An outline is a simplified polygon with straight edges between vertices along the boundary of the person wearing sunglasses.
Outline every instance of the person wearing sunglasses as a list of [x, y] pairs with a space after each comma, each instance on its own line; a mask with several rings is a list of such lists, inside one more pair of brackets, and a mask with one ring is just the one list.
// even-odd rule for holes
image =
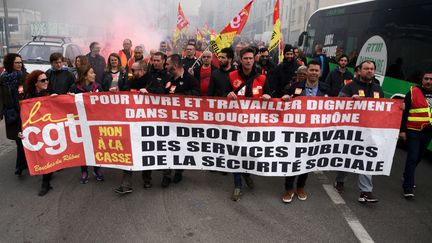
[[[147, 63], [143, 60], [139, 60], [131, 65], [131, 69], [134, 78], [130, 82], [130, 91], [134, 92], [139, 91], [139, 93], [143, 95], [152, 94], [164, 94], [165, 92], [161, 81], [153, 77], [149, 72]], [[129, 170], [123, 170], [121, 182], [120, 186], [113, 190], [119, 194], [127, 194], [133, 192], [132, 183], [132, 178], [133, 172]], [[143, 185], [146, 190], [152, 187], [151, 179], [152, 181], [152, 170], [142, 170]]]
[[[27, 76], [26, 81], [26, 87], [24, 99], [28, 99], [40, 97], [47, 96], [49, 95], [48, 88], [49, 81], [46, 75], [43, 71], [39, 70], [34, 70]], [[39, 196], [43, 196], [47, 194], [52, 188], [50, 184], [51, 178], [53, 173], [48, 173], [43, 175], [41, 188], [38, 194]], [[20, 132], [19, 136], [22, 140], [24, 137]]]
[[269, 81], [271, 92], [276, 92], [277, 86], [274, 81], [274, 77], [276, 68], [276, 64], [271, 60], [269, 49], [265, 47], [263, 47], [259, 49], [259, 57], [258, 66], [259, 66], [261, 70], [261, 74], [265, 75]]

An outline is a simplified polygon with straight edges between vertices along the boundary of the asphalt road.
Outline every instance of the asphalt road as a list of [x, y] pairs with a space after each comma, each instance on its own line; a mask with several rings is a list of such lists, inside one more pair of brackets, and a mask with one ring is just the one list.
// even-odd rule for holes
[[335, 176], [334, 171], [310, 175], [306, 188], [309, 198], [305, 201], [295, 200], [289, 204], [282, 203], [280, 198], [283, 193], [283, 178], [253, 176], [256, 188], [252, 190], [245, 188], [242, 199], [235, 203], [229, 198], [233, 188], [233, 176], [203, 171], [186, 171], [182, 182], [164, 189], [160, 188], [161, 172], [153, 172], [153, 189], [143, 189], [140, 173], [135, 173], [133, 181], [134, 185], [134, 193], [122, 196], [117, 195], [114, 190], [120, 183], [121, 171], [104, 169], [106, 181], [98, 182], [92, 177], [87, 185], [80, 185], [79, 180], [79, 168], [66, 169], [54, 174], [52, 182], [54, 189], [44, 197], [37, 196], [41, 181], [41, 176], [30, 177], [27, 172], [20, 179], [13, 174], [14, 170], [16, 151], [14, 142], [5, 139], [3, 120], [0, 127], [0, 242], [184, 242], [356, 242], [360, 241], [391, 242], [430, 242], [432, 237], [432, 184], [430, 180], [432, 172], [432, 162], [424, 161], [418, 166], [416, 182], [416, 196], [412, 201], [402, 197], [401, 178], [406, 151], [398, 149], [395, 155], [391, 176], [374, 176], [374, 192], [381, 202], [374, 204], [361, 204], [357, 202], [358, 192], [356, 175], [350, 175], [346, 187], [346, 191], [340, 196], [331, 186]]

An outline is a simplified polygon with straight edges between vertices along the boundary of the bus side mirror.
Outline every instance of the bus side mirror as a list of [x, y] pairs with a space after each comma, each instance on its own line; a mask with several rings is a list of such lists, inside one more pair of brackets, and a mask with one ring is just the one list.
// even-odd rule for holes
[[302, 46], [303, 44], [303, 42], [306, 35], [307, 37], [307, 32], [305, 31], [301, 33], [298, 39], [298, 46]]

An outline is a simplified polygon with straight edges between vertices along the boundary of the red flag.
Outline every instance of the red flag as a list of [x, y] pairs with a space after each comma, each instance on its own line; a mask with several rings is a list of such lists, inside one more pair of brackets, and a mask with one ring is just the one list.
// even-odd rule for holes
[[179, 2], [178, 9], [178, 15], [176, 27], [174, 34], [173, 41], [175, 42], [179, 39], [181, 32], [189, 23], [187, 19], [186, 19], [183, 11]]
[[177, 23], [177, 27], [180, 31], [189, 24], [189, 22], [185, 17], [184, 13], [181, 7], [180, 3], [179, 2], [178, 9], [178, 14]]
[[216, 38], [211, 41], [211, 44], [215, 52], [215, 53], [219, 54], [220, 50], [226, 47], [229, 47], [237, 34], [238, 36], [242, 31], [247, 21], [252, 3], [253, 3], [253, 0], [252, 0], [233, 18], [230, 22], [220, 33]]

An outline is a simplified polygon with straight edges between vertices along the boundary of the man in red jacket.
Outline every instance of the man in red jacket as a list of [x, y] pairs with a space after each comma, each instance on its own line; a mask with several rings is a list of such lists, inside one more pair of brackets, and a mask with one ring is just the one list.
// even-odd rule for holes
[[[229, 79], [231, 86], [231, 90], [227, 96], [232, 99], [236, 99], [239, 97], [246, 97], [261, 98], [267, 100], [271, 98], [270, 93], [270, 88], [266, 79], [266, 76], [258, 72], [255, 67], [254, 62], [255, 51], [251, 48], [247, 47], [240, 51], [240, 63], [237, 70], [233, 71], [229, 74]], [[253, 181], [249, 174], [245, 173], [233, 173], [234, 179], [234, 183], [235, 187], [231, 198], [234, 202], [240, 200], [241, 196], [242, 181], [241, 177], [243, 176], [248, 187], [253, 189], [254, 185]]]

